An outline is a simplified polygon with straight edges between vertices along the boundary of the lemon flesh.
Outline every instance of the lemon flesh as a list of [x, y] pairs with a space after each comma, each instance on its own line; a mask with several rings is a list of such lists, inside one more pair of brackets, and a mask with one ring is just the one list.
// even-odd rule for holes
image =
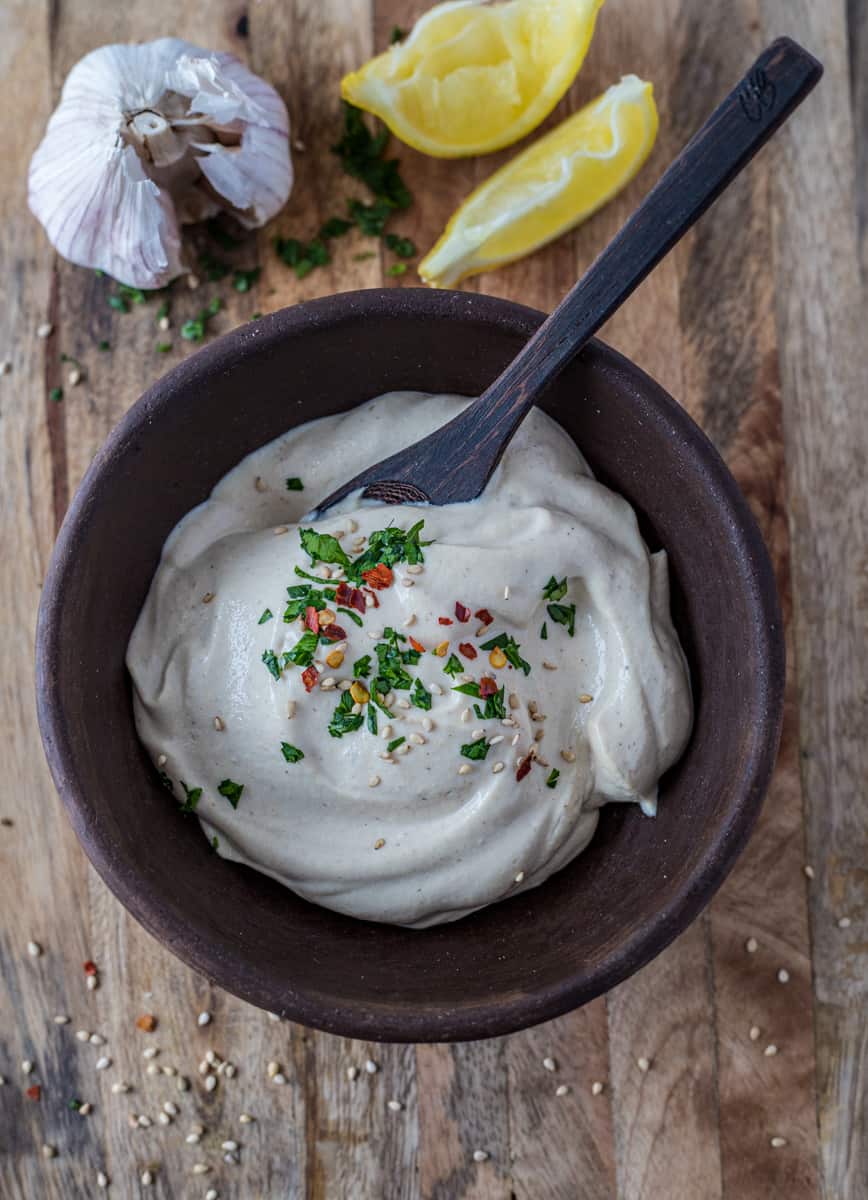
[[523, 257], [583, 221], [613, 197], [639, 170], [653, 147], [659, 123], [651, 85], [630, 74], [506, 164], [475, 190], [454, 214], [440, 239], [419, 265], [419, 276], [432, 286], [449, 287], [471, 275], [494, 268]]
[[435, 6], [418, 21], [408, 37], [342, 80], [343, 99], [380, 117], [397, 137], [418, 150], [436, 157], [458, 157], [488, 153], [513, 143], [538, 126], [570, 86], [586, 55], [602, 0], [510, 0], [485, 6], [474, 0], [454, 0]]

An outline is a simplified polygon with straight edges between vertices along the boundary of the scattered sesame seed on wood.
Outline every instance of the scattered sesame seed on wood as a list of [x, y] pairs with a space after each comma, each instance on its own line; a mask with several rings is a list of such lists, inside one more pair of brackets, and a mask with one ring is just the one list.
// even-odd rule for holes
[[778, 1055], [778, 1048], [776, 1044], [770, 1042], [765, 1048], [763, 1052], [765, 1057], [772, 1057]]
[[142, 1128], [149, 1128], [152, 1126], [152, 1122], [151, 1118], [144, 1114], [138, 1116], [137, 1121], [138, 1126]]
[[96, 974], [89, 974], [86, 978], [86, 986], [87, 990], [92, 991], [96, 990], [99, 985], [99, 976]]
[[381, 781], [381, 779], [379, 775], [374, 774], [369, 777], [368, 782], [368, 787], [375, 787], [379, 785]]
[[566, 1096], [570, 1091], [569, 1085], [564, 1084], [560, 1084], [555, 1090], [555, 1096], [560, 1097]]
[[387, 1106], [389, 1110], [394, 1112], [401, 1111], [403, 1106], [397, 1099], [391, 1099], [387, 1102]]
[[216, 1075], [211, 1074], [207, 1076], [204, 1082], [205, 1090], [208, 1092], [212, 1092], [217, 1086], [218, 1081]]
[[852, 923], [850, 918], [846, 916], [843, 916], [838, 919], [837, 924], [838, 928], [842, 929], [846, 929], [850, 927]]
[[25, 1059], [21, 1063], [21, 1069], [23, 1074], [29, 1075], [33, 1072], [34, 1066], [33, 1061]]
[[604, 1084], [600, 1081], [594, 1081], [592, 1084], [591, 1091], [593, 1096], [598, 1096], [603, 1093], [604, 1088]]
[[53, 331], [53, 325], [48, 322], [44, 322], [37, 325], [36, 334], [40, 339], [45, 339], [49, 337]]
[[780, 1136], [774, 1136], [770, 1138], [770, 1146], [776, 1149], [784, 1147], [788, 1144], [786, 1139]]
[[150, 1170], [146, 1170], [141, 1173], [140, 1181], [143, 1186], [151, 1186], [153, 1183], [153, 1175]]
[[434, 694], [440, 696], [444, 695], [442, 687], [435, 683], [430, 684], [430, 691]]
[[27, 951], [29, 956], [35, 958], [40, 957], [43, 951], [41, 945], [37, 942], [32, 940], [27, 943]]
[[504, 600], [509, 600], [510, 596], [510, 588], [508, 585], [504, 587], [503, 596]]
[[542, 1064], [545, 1069], [550, 1072], [553, 1072], [557, 1070], [557, 1064], [553, 1057], [548, 1056], [543, 1059]]
[[757, 939], [751, 936], [747, 940], [745, 944], [745, 950], [749, 953], [755, 953], [758, 948], [758, 944]]
[[358, 1069], [354, 1064], [346, 1068], [346, 1075], [347, 1079], [351, 1082], [355, 1081], [358, 1075]]
[[280, 536], [285, 534], [289, 532], [289, 526], [281, 525], [273, 529], [273, 536]]
[[201, 1011], [197, 1017], [197, 1026], [202, 1027], [207, 1026], [211, 1021], [211, 1014], [207, 1011]]
[[221, 1148], [225, 1151], [234, 1152], [239, 1149], [239, 1143], [232, 1139], [227, 1139], [221, 1143]]
[[273, 1077], [272, 1082], [276, 1085], [283, 1085], [287, 1083], [286, 1076], [281, 1072]]
[[478, 1149], [473, 1151], [472, 1157], [475, 1162], [480, 1163], [487, 1161], [490, 1158], [489, 1153], [480, 1149]]
[[164, 754], [160, 754], [157, 759], [157, 764], [160, 768], [165, 765], [167, 761], [167, 756]]
[[783, 984], [788, 982], [790, 978], [789, 972], [784, 968], [780, 968], [777, 973], [777, 981]]
[[647, 1057], [643, 1056], [637, 1059], [637, 1066], [641, 1072], [645, 1073], [651, 1068], [651, 1061]]
[[814, 868], [810, 865], [805, 865], [803, 869], [805, 876], [810, 880], [815, 879], [815, 873]]
[[749, 1037], [751, 1041], [757, 1041], [761, 1035], [761, 1030], [759, 1026], [752, 1025], [749, 1031]]
[[375, 1074], [378, 1072], [379, 1068], [378, 1064], [372, 1059], [368, 1059], [365, 1063], [365, 1071], [369, 1074]]
[[161, 1111], [157, 1116], [157, 1120], [160, 1125], [164, 1126], [168, 1126], [171, 1122], [171, 1116], [166, 1113]]
[[98, 1171], [96, 1178], [97, 1186], [101, 1189], [107, 1189], [111, 1181], [104, 1171]]
[[209, 1173], [211, 1169], [208, 1163], [201, 1162], [193, 1163], [192, 1170], [193, 1175], [203, 1175]]
[[160, 1053], [159, 1047], [154, 1046], [150, 1047], [146, 1047], [142, 1053], [142, 1057], [148, 1060], [155, 1058]]
[[205, 1200], [219, 1200], [219, 1192], [213, 1188], [209, 1188], [205, 1194]]
[[111, 1091], [114, 1094], [121, 1094], [128, 1093], [131, 1089], [130, 1085], [125, 1081], [119, 1081], [112, 1084]]
[[55, 1157], [57, 1154], [57, 1149], [52, 1145], [47, 1143], [42, 1145], [42, 1154], [44, 1158], [49, 1159]]
[[255, 1118], [250, 1114], [245, 1111], [239, 1115], [239, 1122], [242, 1124], [250, 1124], [254, 1122]]
[[53, 1020], [55, 1024], [60, 1025], [67, 1025], [70, 1021], [70, 1017], [64, 1014], [59, 1014], [54, 1016]]

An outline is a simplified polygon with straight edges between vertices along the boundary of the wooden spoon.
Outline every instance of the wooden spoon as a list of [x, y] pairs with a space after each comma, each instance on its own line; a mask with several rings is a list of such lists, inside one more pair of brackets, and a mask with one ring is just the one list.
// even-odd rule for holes
[[555, 377], [712, 203], [818, 82], [824, 69], [816, 59], [789, 38], [780, 38], [770, 45], [673, 162], [632, 217], [504, 371], [483, 394], [454, 419], [425, 438], [361, 472], [322, 501], [314, 515], [318, 516], [349, 494], [363, 488], [362, 496], [388, 503], [427, 502], [440, 505], [475, 499], [482, 491], [521, 421]]

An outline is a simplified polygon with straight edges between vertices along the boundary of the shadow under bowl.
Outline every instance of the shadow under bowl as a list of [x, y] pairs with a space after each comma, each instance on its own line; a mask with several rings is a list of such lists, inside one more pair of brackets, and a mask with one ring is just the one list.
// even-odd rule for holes
[[689, 924], [721, 884], [750, 834], [773, 766], [780, 730], [784, 673], [783, 637], [772, 571], [762, 540], [738, 487], [710, 442], [668, 394], [629, 361], [597, 341], [563, 372], [542, 405], [574, 438], [600, 479], [626, 497], [638, 512], [647, 540], [669, 551], [675, 620], [690, 662], [696, 709], [693, 736], [683, 758], [662, 780], [658, 817], [645, 819], [635, 806], [607, 805], [590, 848], [544, 885], [455, 922], [420, 932], [358, 921], [306, 902], [264, 876], [214, 855], [195, 821], [180, 819], [136, 736], [124, 652], [169, 532], [243, 456], [301, 422], [340, 412], [393, 388], [477, 394], [491, 382], [543, 320], [542, 314], [492, 297], [417, 289], [390, 289], [341, 294], [279, 311], [211, 343], [161, 379], [131, 408], [92, 462], [63, 523], [44, 587], [37, 634], [38, 717], [54, 780], [81, 843], [103, 880], [139, 922], [179, 957], [225, 989], [262, 1008], [337, 1034], [387, 1041], [445, 1041], [500, 1035], [556, 1016], [601, 994], [642, 966]]

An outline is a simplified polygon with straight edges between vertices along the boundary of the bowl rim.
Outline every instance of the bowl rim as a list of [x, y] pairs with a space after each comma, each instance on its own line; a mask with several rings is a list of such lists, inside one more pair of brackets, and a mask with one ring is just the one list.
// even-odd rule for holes
[[76, 570], [75, 543], [95, 501], [104, 467], [153, 420], [155, 413], [177, 389], [248, 356], [266, 351], [287, 337], [350, 319], [385, 318], [415, 313], [446, 320], [476, 319], [531, 333], [546, 315], [525, 305], [482, 294], [419, 288], [380, 288], [338, 293], [286, 307], [220, 336], [159, 378], [130, 406], [93, 458], [65, 514], [44, 580], [36, 627], [36, 708], [41, 735], [52, 778], [77, 838], [99, 876], [140, 925], [190, 967], [247, 1002], [313, 1028], [367, 1040], [403, 1042], [461, 1041], [504, 1035], [562, 1015], [611, 989], [650, 961], [688, 927], [717, 891], [751, 835], [775, 764], [782, 725], [785, 676], [785, 641], [774, 573], [760, 530], [736, 481], [709, 438], [666, 390], [625, 356], [595, 338], [592, 343], [599, 365], [620, 375], [658, 407], [708, 473], [734, 522], [744, 562], [749, 567], [757, 606], [757, 677], [764, 681], [765, 736], [757, 737], [742, 771], [744, 785], [715, 839], [709, 844], [693, 872], [661, 907], [655, 907], [589, 976], [568, 975], [544, 987], [532, 987], [506, 1000], [495, 998], [442, 1013], [426, 1008], [405, 1012], [379, 1004], [335, 1000], [307, 987], [273, 983], [260, 967], [224, 955], [219, 948], [186, 932], [140, 879], [114, 860], [107, 842], [89, 818], [88, 807], [71, 766], [75, 759], [68, 724], [52, 679], [59, 646], [59, 617], [66, 575]]

